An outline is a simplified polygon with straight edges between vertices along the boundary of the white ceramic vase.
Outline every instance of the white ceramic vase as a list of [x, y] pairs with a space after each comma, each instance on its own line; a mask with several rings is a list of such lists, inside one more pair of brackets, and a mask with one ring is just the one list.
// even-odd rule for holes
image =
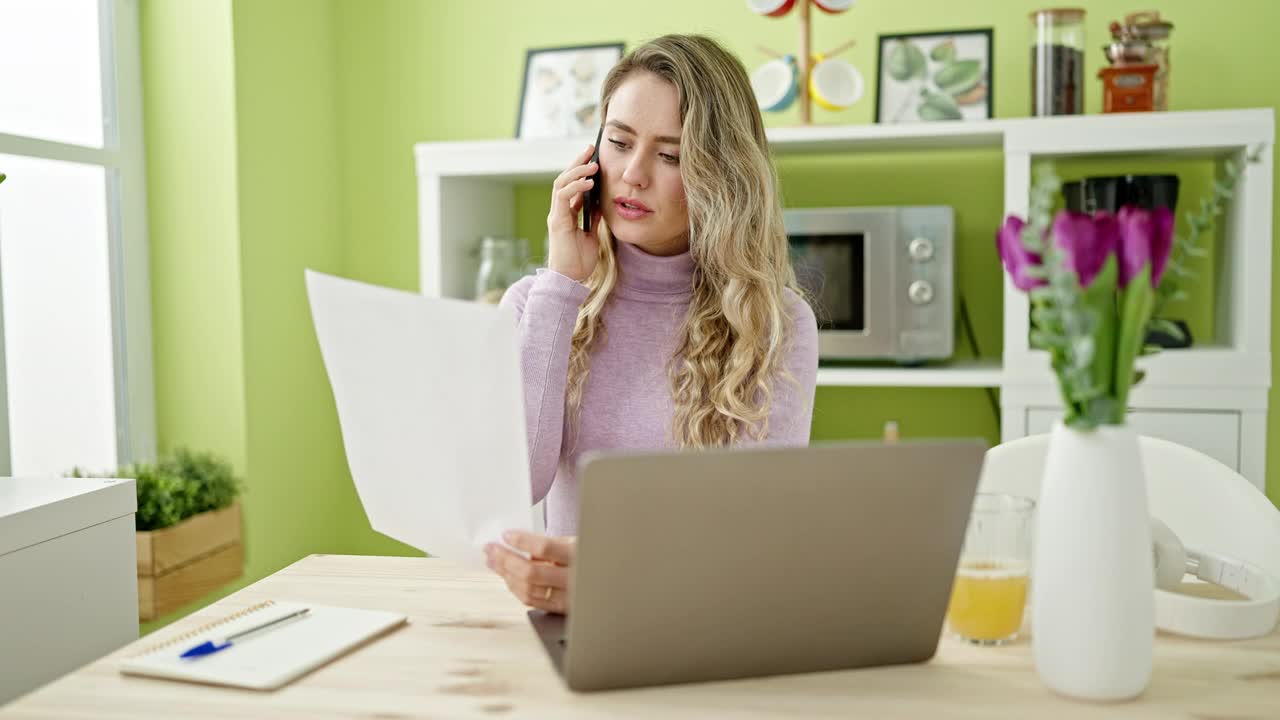
[[1032, 646], [1038, 676], [1047, 687], [1062, 695], [1083, 700], [1116, 701], [1138, 697], [1150, 682], [1154, 636], [1154, 604], [1152, 544], [1145, 478], [1136, 434], [1127, 426], [1104, 426], [1087, 433], [1056, 424], [1051, 433], [1039, 501], [1032, 581]]

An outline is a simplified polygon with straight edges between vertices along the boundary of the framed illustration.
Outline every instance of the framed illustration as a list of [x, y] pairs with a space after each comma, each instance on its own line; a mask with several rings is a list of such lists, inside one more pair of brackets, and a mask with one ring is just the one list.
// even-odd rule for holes
[[876, 123], [899, 124], [955, 120], [987, 119], [993, 117], [992, 103], [993, 91], [992, 48], [993, 29], [976, 29], [879, 36], [876, 105]]
[[516, 138], [563, 138], [594, 134], [600, 123], [599, 110], [600, 92], [607, 72], [622, 58], [624, 43], [605, 44], [528, 50], [526, 60], [516, 131]]

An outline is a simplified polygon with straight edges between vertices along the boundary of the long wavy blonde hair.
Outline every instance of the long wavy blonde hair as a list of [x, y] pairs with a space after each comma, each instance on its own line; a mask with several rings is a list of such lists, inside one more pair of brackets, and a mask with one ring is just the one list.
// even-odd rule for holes
[[[689, 216], [690, 250], [694, 263], [691, 300], [668, 372], [675, 409], [671, 432], [680, 448], [730, 445], [743, 438], [762, 439], [768, 434], [768, 414], [777, 378], [794, 382], [783, 366], [791, 327], [783, 288], [800, 292], [790, 261], [774, 169], [771, 162], [764, 127], [746, 71], [739, 61], [710, 38], [693, 35], [666, 35], [636, 48], [609, 72], [602, 89], [601, 118], [607, 117], [609, 102], [622, 83], [635, 73], [649, 72], [671, 83], [678, 92], [681, 124], [681, 170]], [[578, 313], [571, 346], [566, 403], [567, 416], [575, 437], [592, 351], [607, 340], [602, 314], [619, 277], [610, 234], [601, 221], [599, 263], [585, 282], [592, 291]]]

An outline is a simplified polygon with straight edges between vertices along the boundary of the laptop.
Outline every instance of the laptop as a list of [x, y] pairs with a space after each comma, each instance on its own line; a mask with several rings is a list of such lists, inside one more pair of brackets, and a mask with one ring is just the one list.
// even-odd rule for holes
[[724, 449], [659, 453], [594, 455], [580, 466], [579, 541], [571, 578], [571, 611], [566, 617], [534, 610], [528, 616], [569, 689], [589, 691], [925, 662], [935, 655], [986, 447], [976, 441], [845, 443], [795, 448]]

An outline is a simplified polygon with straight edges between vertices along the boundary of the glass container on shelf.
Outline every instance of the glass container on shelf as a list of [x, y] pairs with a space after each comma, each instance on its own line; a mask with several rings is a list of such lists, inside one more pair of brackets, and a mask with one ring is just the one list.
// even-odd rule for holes
[[1056, 8], [1037, 11], [1030, 15], [1034, 30], [1031, 49], [1032, 61], [1032, 115], [1037, 116], [1084, 114], [1084, 86], [1085, 10], [1077, 8]]
[[480, 249], [480, 265], [476, 280], [475, 300], [482, 302], [497, 304], [507, 289], [527, 273], [529, 265], [528, 242], [523, 238], [501, 237], [482, 237]]

